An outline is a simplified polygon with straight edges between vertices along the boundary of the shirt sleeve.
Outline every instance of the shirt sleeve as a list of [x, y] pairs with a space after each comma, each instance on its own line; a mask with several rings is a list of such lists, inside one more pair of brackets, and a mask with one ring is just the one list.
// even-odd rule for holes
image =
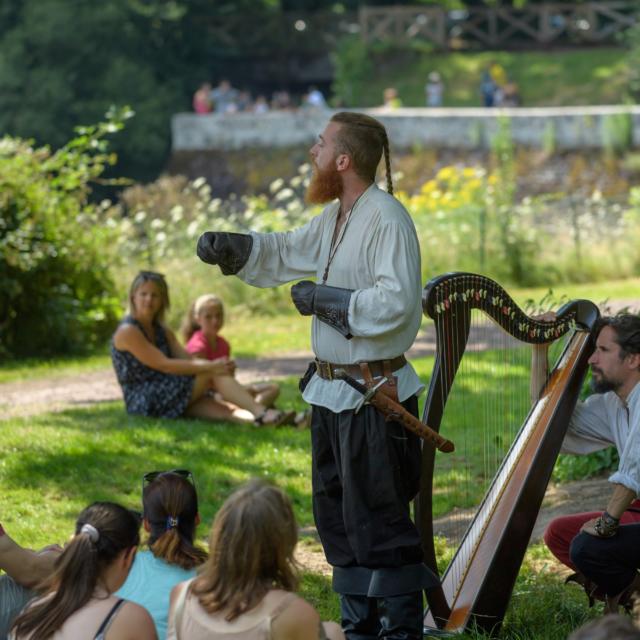
[[567, 434], [563, 442], [561, 452], [572, 454], [586, 454], [600, 450], [615, 444], [603, 394], [594, 394], [585, 401], [578, 403], [572, 416]]
[[630, 409], [629, 420], [629, 434], [624, 445], [623, 451], [620, 454], [620, 461], [618, 469], [609, 479], [610, 482], [620, 484], [635, 492], [637, 497], [640, 493], [640, 413], [636, 404]]
[[185, 347], [186, 351], [191, 354], [202, 353], [206, 353], [208, 349], [208, 344], [203, 334], [199, 330], [191, 336]]
[[325, 214], [320, 214], [302, 227], [288, 232], [263, 234], [252, 232], [253, 244], [248, 261], [238, 273], [238, 277], [248, 284], [259, 287], [272, 287], [302, 278], [316, 276], [320, 253]]
[[349, 309], [349, 325], [351, 333], [355, 336], [366, 337], [376, 337], [390, 333], [411, 322], [420, 322], [421, 279], [420, 254], [417, 238], [412, 227], [396, 221], [390, 221], [381, 225], [376, 243], [373, 248], [374, 272], [374, 283], [372, 287], [355, 291], [351, 297]]

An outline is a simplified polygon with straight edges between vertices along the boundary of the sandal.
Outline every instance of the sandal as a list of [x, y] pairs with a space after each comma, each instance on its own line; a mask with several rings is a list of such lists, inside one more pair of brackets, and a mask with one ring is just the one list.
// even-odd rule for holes
[[[274, 409], [267, 409], [254, 419], [253, 425], [257, 427], [270, 426], [280, 426], [284, 424], [289, 424], [295, 416], [295, 411], [285, 411]], [[271, 418], [269, 418], [269, 414], [271, 414]]]

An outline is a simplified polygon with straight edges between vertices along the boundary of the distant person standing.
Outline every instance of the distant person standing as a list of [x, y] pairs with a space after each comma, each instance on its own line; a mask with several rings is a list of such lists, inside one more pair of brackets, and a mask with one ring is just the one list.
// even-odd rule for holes
[[480, 85], [480, 93], [483, 107], [491, 107], [495, 106], [495, 101], [496, 85], [492, 78], [488, 69], [485, 69], [482, 73]]
[[311, 86], [308, 92], [305, 97], [304, 104], [305, 106], [313, 108], [327, 108], [327, 104], [324, 96], [320, 90], [315, 86]]
[[384, 90], [383, 95], [383, 107], [390, 109], [395, 109], [399, 108], [403, 106], [402, 101], [398, 95], [397, 89], [393, 87], [389, 87]]
[[216, 88], [215, 88], [210, 92], [210, 96], [215, 112], [220, 114], [229, 113], [235, 113], [238, 109], [237, 103], [238, 95], [238, 91], [232, 87], [230, 82], [226, 79], [222, 79]]
[[437, 71], [433, 71], [428, 75], [428, 80], [425, 86], [426, 104], [429, 107], [439, 107], [443, 105], [444, 85], [439, 74]]
[[270, 109], [269, 103], [264, 95], [258, 95], [253, 105], [252, 110], [254, 113], [259, 114], [267, 113]]
[[212, 88], [210, 83], [203, 82], [193, 96], [192, 104], [194, 112], [201, 114], [205, 114], [211, 112], [212, 108], [212, 105], [210, 96]]
[[494, 89], [493, 106], [503, 106], [504, 91], [508, 81], [507, 74], [503, 66], [495, 60], [494, 60], [489, 63], [488, 71], [489, 69], [489, 74], [494, 84]]

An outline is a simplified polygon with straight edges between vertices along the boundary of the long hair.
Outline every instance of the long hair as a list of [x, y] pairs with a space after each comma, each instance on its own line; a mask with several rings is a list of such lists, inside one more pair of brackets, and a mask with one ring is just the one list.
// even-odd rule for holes
[[213, 294], [203, 294], [196, 299], [189, 309], [181, 325], [181, 333], [186, 343], [200, 327], [196, 318], [202, 312], [204, 308], [210, 305], [217, 306], [220, 310], [223, 323], [224, 321], [224, 306], [221, 299], [217, 296]]
[[620, 313], [614, 316], [605, 316], [600, 318], [598, 325], [598, 333], [607, 325], [614, 331], [615, 335], [614, 339], [620, 348], [620, 358], [623, 359], [628, 355], [640, 353], [640, 316], [635, 314], [627, 313]]
[[257, 605], [271, 589], [276, 588], [292, 591], [296, 589], [298, 581], [298, 567], [293, 555], [297, 539], [297, 528], [290, 500], [280, 489], [263, 481], [254, 479], [234, 492], [225, 502], [215, 517], [210, 538], [210, 555], [191, 587], [203, 608], [211, 614], [224, 610], [226, 620], [231, 621]]
[[338, 112], [332, 116], [331, 121], [341, 125], [336, 137], [337, 152], [351, 155], [355, 172], [362, 178], [371, 182], [375, 181], [376, 171], [382, 155], [384, 153], [387, 186], [388, 193], [393, 194], [393, 188], [391, 171], [389, 141], [385, 127], [378, 120], [365, 114], [352, 112]]
[[131, 285], [129, 292], [129, 299], [128, 310], [130, 315], [136, 310], [133, 301], [133, 297], [138, 288], [148, 281], [154, 282], [158, 287], [160, 292], [162, 305], [153, 321], [163, 322], [165, 313], [170, 307], [170, 302], [167, 282], [163, 274], [150, 271], [140, 271], [135, 277]]
[[[59, 629], [71, 615], [86, 605], [92, 597], [105, 571], [116, 559], [121, 552], [139, 544], [139, 522], [135, 515], [120, 505], [108, 502], [96, 502], [83, 510], [76, 523], [75, 534], [56, 561], [54, 571], [45, 584], [45, 598], [27, 609], [15, 620], [13, 628], [16, 638], [28, 636], [42, 640], [49, 638]], [[92, 526], [83, 529], [83, 524]]]
[[196, 526], [196, 517], [198, 513], [198, 502], [195, 487], [186, 479], [174, 473], [163, 473], [143, 489], [143, 503], [144, 517], [150, 524], [150, 533], [148, 544], [154, 556], [162, 559], [168, 563], [189, 570], [201, 564], [206, 560], [208, 554], [194, 546], [194, 541]]

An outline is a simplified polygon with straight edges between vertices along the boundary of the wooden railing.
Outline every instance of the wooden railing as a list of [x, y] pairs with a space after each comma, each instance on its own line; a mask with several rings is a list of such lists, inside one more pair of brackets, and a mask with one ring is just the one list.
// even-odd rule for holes
[[362, 37], [369, 42], [390, 40], [398, 42], [422, 39], [430, 43], [437, 49], [524, 48], [540, 47], [551, 44], [586, 45], [614, 43], [619, 35], [637, 22], [640, 17], [640, 3], [636, 0], [618, 0], [577, 4], [568, 2], [533, 5], [520, 9], [509, 7], [480, 7], [454, 11], [434, 6], [412, 6], [362, 7], [358, 13]]

